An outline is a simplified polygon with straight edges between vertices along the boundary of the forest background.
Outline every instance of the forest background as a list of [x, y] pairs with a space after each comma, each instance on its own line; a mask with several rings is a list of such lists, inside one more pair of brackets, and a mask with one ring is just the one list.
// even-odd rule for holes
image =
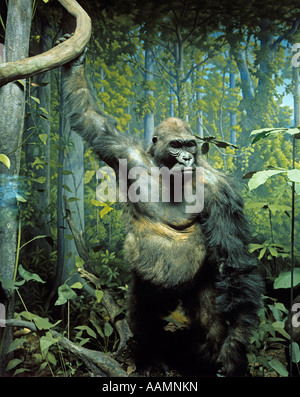
[[[216, 168], [233, 175], [245, 199], [245, 209], [253, 230], [253, 243], [250, 248], [260, 261], [260, 267], [266, 281], [266, 297], [257, 334], [253, 336], [249, 361], [253, 376], [287, 376], [293, 367], [295, 374], [299, 374], [299, 327], [294, 329], [293, 344], [287, 319], [291, 308], [291, 265], [295, 266], [292, 283], [296, 287], [300, 282], [299, 262], [300, 194], [300, 164], [297, 148], [300, 120], [300, 92], [297, 44], [300, 40], [300, 7], [297, 1], [192, 1], [78, 1], [92, 18], [93, 30], [87, 53], [87, 74], [102, 109], [116, 118], [121, 131], [149, 144], [156, 125], [169, 116], [181, 117], [189, 124], [201, 143], [203, 156]], [[105, 352], [115, 351], [120, 339], [113, 318], [103, 303], [104, 288], [109, 288], [119, 308], [118, 316], [125, 311], [125, 295], [130, 278], [129, 269], [123, 258], [124, 226], [122, 222], [122, 209], [118, 203], [102, 202], [96, 194], [102, 180], [101, 169], [103, 165], [79, 137], [69, 129], [66, 122], [60, 68], [17, 83], [19, 95], [11, 95], [1, 87], [0, 144], [0, 280], [10, 296], [10, 304], [6, 306], [7, 316], [34, 322], [39, 330], [14, 335], [9, 327], [3, 328], [1, 338], [1, 370], [4, 374], [54, 376], [79, 375], [84, 374], [84, 365], [78, 357], [63, 354], [50, 330], [54, 327], [76, 344]], [[1, 62], [37, 54], [52, 48], [59, 37], [72, 31], [74, 23], [57, 1], [35, 0], [10, 1], [9, 7], [24, 29], [16, 29], [10, 22], [7, 1], [1, 0], [0, 17], [0, 50]], [[93, 284], [77, 272], [87, 261], [98, 281]], [[70, 216], [79, 236], [84, 237], [84, 256], [76, 243], [76, 233], [70, 229]], [[169, 320], [176, 324], [183, 319], [178, 316]], [[13, 47], [21, 47], [19, 55], [13, 54]], [[135, 371], [127, 362], [127, 373]]]

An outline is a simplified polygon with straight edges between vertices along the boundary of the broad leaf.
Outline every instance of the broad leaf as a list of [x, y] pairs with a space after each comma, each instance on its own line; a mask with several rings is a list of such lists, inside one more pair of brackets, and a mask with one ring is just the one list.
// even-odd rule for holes
[[48, 135], [46, 134], [39, 134], [39, 137], [41, 141], [42, 141], [44, 145], [46, 145], [48, 137]]
[[20, 359], [15, 358], [17, 359], [10, 360], [7, 365], [6, 370], [7, 371], [8, 371], [14, 368], [18, 365], [24, 361]]
[[268, 362], [268, 363], [278, 374], [284, 377], [286, 377], [288, 376], [288, 372], [284, 366], [280, 361], [276, 359], [273, 359]]
[[106, 337], [110, 337], [113, 332], [113, 329], [109, 322], [106, 322], [104, 326], [104, 333]]
[[300, 170], [298, 169], [294, 169], [287, 171], [287, 175], [289, 179], [293, 182], [300, 183]]
[[[291, 272], [289, 271], [284, 271], [279, 274], [279, 275], [274, 281], [274, 289], [285, 288], [291, 288]], [[300, 283], [300, 268], [295, 268], [294, 270], [293, 285], [294, 287]]]
[[267, 170], [265, 171], [259, 171], [257, 172], [253, 175], [248, 183], [249, 189], [252, 190], [256, 189], [258, 187], [266, 182], [270, 177], [287, 171], [283, 170]]
[[69, 300], [76, 298], [77, 295], [76, 294], [67, 284], [62, 284], [58, 289], [58, 298], [56, 302], [55, 301], [55, 305], [61, 305], [65, 303]]
[[40, 340], [40, 347], [42, 352], [45, 353], [45, 350], [48, 351], [49, 347], [57, 343], [57, 339], [52, 336], [51, 332], [47, 332], [46, 335], [41, 337]]
[[43, 283], [47, 283], [41, 279], [40, 276], [34, 273], [32, 273], [26, 270], [21, 266], [23, 265], [19, 265], [18, 270], [19, 275], [26, 281], [34, 280], [35, 281]]
[[82, 289], [83, 286], [82, 283], [79, 282], [75, 282], [74, 284], [70, 286], [70, 288], [77, 289]]

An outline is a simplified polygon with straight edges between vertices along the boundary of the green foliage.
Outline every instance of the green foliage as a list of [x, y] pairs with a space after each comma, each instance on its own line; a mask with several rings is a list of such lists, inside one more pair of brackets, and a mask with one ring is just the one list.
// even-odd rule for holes
[[[237, 1], [234, 14], [229, 18], [225, 11], [227, 6], [211, 3], [194, 18], [200, 4], [172, 3], [172, 11], [168, 3], [156, 3], [155, 7], [126, 1], [103, 5], [86, 1], [85, 7], [93, 18], [94, 34], [90, 42], [87, 63], [87, 72], [101, 108], [116, 118], [120, 129], [127, 134], [143, 137], [143, 118], [154, 111], [156, 125], [170, 115], [170, 105], [174, 107], [175, 116], [187, 114], [190, 126], [196, 135], [200, 112], [202, 116], [202, 153], [215, 168], [234, 174], [243, 192], [246, 211], [253, 227], [255, 241], [249, 249], [258, 257], [267, 278], [275, 288], [290, 288], [290, 272], [291, 250], [289, 238], [292, 214], [291, 199], [291, 186], [294, 182], [296, 195], [295, 218], [295, 231], [299, 231], [300, 178], [299, 157], [292, 168], [292, 138], [299, 139], [299, 128], [289, 128], [293, 111], [282, 103], [283, 94], [293, 92], [289, 35], [280, 46], [279, 39], [286, 33], [298, 11], [283, 5], [282, 15], [291, 15], [280, 22], [278, 11], [270, 4], [265, 4], [264, 12], [270, 16], [269, 29], [258, 27], [261, 17], [257, 8], [244, 14], [244, 2]], [[63, 312], [63, 322], [55, 326], [80, 345], [112, 351], [117, 341], [112, 322], [102, 305], [103, 292], [100, 287], [96, 288], [94, 297], [87, 297], [84, 291], [84, 283], [68, 281], [59, 286], [56, 304], [48, 304], [49, 286], [53, 284], [57, 260], [57, 176], [60, 169], [63, 175], [73, 175], [74, 170], [65, 168], [58, 160], [58, 149], [64, 150], [64, 156], [76, 149], [74, 142], [66, 137], [59, 140], [58, 134], [62, 109], [59, 72], [53, 70], [51, 80], [51, 112], [46, 111], [38, 90], [49, 83], [37, 83], [33, 78], [26, 87], [21, 81], [27, 96], [24, 140], [15, 150], [22, 146], [22, 159], [21, 163], [22, 187], [17, 195], [24, 230], [18, 248], [19, 253], [14, 280], [1, 279], [4, 286], [17, 292], [16, 311], [18, 317], [35, 323], [39, 331], [17, 337], [10, 348], [17, 355], [7, 368], [17, 374], [75, 375], [80, 369], [80, 363], [61, 352], [51, 333], [52, 326]], [[96, 201], [96, 190], [98, 186], [97, 171], [101, 165], [90, 149], [86, 148], [84, 158], [84, 176], [85, 238], [92, 261], [91, 265], [102, 286], [109, 287], [122, 307], [130, 276], [122, 249], [125, 231], [121, 208], [118, 203]], [[273, 301], [261, 313], [261, 324], [252, 342], [253, 352], [249, 360], [253, 369], [275, 371], [281, 376], [286, 376], [286, 364], [272, 354], [272, 348], [282, 347], [288, 339], [285, 326], [287, 312], [282, 303]], [[153, 82], [144, 82], [144, 50], [147, 45], [154, 52], [155, 60]], [[46, 189], [50, 181], [50, 205], [41, 209], [40, 193]], [[48, 216], [49, 236], [36, 231], [45, 212]], [[47, 20], [52, 12], [54, 16], [52, 38], [56, 35], [59, 13], [47, 4]], [[69, 202], [77, 203], [78, 199], [67, 184], [62, 184], [63, 191], [70, 193]], [[249, 77], [248, 81], [240, 71], [239, 57], [243, 56]], [[0, 162], [10, 169], [9, 152], [0, 155]], [[294, 362], [299, 363], [299, 345], [293, 344]], [[233, 129], [237, 134], [237, 146], [230, 143], [230, 133]], [[45, 122], [51, 124], [51, 135], [46, 134], [41, 125]], [[230, 87], [229, 72], [235, 75], [235, 88]], [[294, 284], [299, 283], [299, 269], [295, 268]], [[184, 38], [182, 52], [179, 56], [179, 36]], [[298, 261], [299, 239], [295, 239], [295, 254]], [[77, 268], [85, 266], [78, 256], [75, 260]], [[49, 165], [44, 150], [50, 145]], [[235, 114], [236, 125], [230, 126], [230, 117]], [[253, 95], [244, 95], [248, 83]], [[71, 240], [73, 236], [66, 233], [64, 238]], [[230, 34], [238, 40], [230, 43]], [[32, 41], [33, 46], [37, 44], [38, 35]], [[46, 240], [49, 244], [48, 251], [43, 245]], [[35, 2], [38, 13], [41, 3]], [[145, 96], [145, 90], [154, 94]], [[220, 22], [221, 29], [215, 31]]]

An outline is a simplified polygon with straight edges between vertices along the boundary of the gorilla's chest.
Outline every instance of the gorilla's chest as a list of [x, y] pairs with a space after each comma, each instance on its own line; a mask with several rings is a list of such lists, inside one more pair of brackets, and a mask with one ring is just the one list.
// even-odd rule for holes
[[179, 231], [158, 222], [153, 223], [147, 220], [141, 220], [137, 221], [132, 221], [125, 242], [125, 250], [126, 258], [130, 266], [143, 278], [155, 284], [167, 288], [182, 284], [192, 279], [200, 269], [205, 260], [206, 252], [204, 238], [199, 224], [192, 224], [191, 226]]

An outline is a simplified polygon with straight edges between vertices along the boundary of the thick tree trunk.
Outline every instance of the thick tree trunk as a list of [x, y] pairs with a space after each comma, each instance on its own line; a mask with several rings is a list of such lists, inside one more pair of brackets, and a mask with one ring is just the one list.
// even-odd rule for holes
[[[68, 198], [72, 197], [78, 199], [69, 203], [72, 214], [72, 218], [76, 228], [83, 231], [85, 230], [84, 219], [84, 144], [82, 139], [79, 135], [72, 131], [67, 127], [65, 130], [65, 141], [74, 143], [74, 149], [70, 151], [65, 159], [65, 169], [71, 171], [73, 174], [63, 175], [63, 186], [65, 186], [64, 194]], [[63, 273], [62, 278], [62, 283], [69, 279], [72, 271], [75, 267], [75, 255], [79, 257], [74, 240], [66, 239], [65, 237], [65, 252]], [[78, 281], [82, 281], [77, 272], [75, 276], [75, 273], [70, 280], [70, 285]], [[66, 226], [65, 235], [72, 235], [69, 226], [65, 225]], [[70, 193], [68, 189], [72, 191]]]
[[[24, 90], [25, 82], [21, 83], [10, 83], [0, 89], [0, 153], [6, 154], [10, 158], [11, 166], [9, 170], [0, 162], [0, 190], [1, 194], [0, 205], [0, 277], [6, 278], [12, 280], [14, 276], [16, 253], [17, 219], [18, 211], [16, 199], [16, 195], [18, 191], [18, 177], [19, 173], [21, 148], [14, 150], [20, 145], [22, 140], [24, 121], [25, 99], [25, 94]], [[12, 62], [16, 60], [25, 58], [28, 54], [30, 32], [32, 13], [32, 0], [10, 0], [8, 5], [7, 20], [5, 36], [5, 42], [6, 58], [7, 62]], [[1, 340], [0, 365], [0, 372], [4, 371], [7, 359], [6, 355], [9, 345], [12, 340], [12, 334], [10, 329], [4, 330]], [[6, 315], [10, 316], [13, 311], [12, 298]], [[11, 291], [7, 291], [9, 295]]]
[[[50, 122], [51, 100], [51, 70], [37, 76], [37, 83], [40, 84], [37, 88], [37, 96], [40, 102], [37, 106], [37, 117], [40, 117], [38, 130], [34, 137], [35, 147], [36, 151], [34, 156], [39, 158], [45, 162], [43, 167], [35, 170], [35, 179], [43, 178], [44, 182], [42, 183], [34, 182], [31, 187], [38, 192], [37, 212], [38, 218], [34, 228], [34, 235], [50, 235], [50, 229], [49, 222], [50, 218], [49, 214], [50, 194]], [[42, 53], [46, 51], [52, 47], [51, 28], [44, 17], [41, 22], [40, 51]], [[50, 246], [46, 240], [39, 240], [38, 244], [44, 248], [49, 250]], [[44, 137], [40, 140], [40, 136]], [[45, 114], [44, 109], [47, 113]]]

